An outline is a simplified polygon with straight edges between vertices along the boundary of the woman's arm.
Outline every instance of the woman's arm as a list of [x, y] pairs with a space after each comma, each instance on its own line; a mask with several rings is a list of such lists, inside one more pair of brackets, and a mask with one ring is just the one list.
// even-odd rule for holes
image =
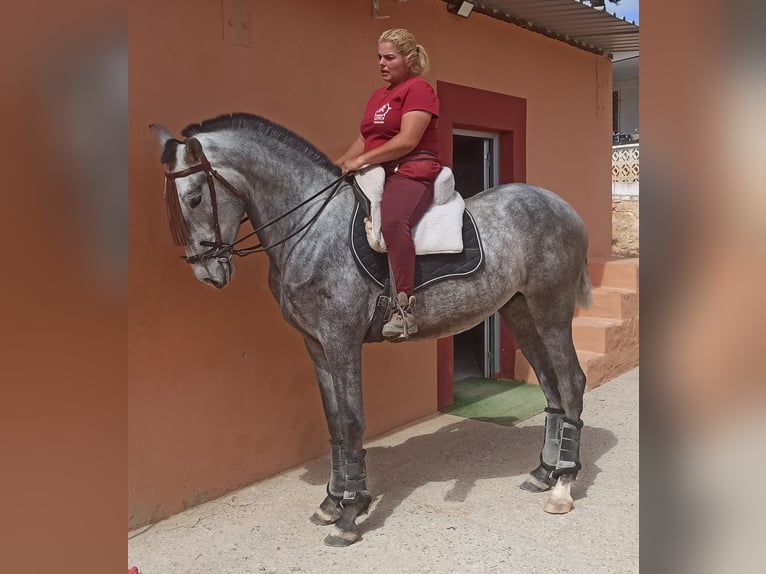
[[352, 143], [344, 154], [334, 162], [337, 165], [342, 167], [343, 163], [349, 159], [354, 158], [362, 154], [364, 150], [364, 139], [360, 134]]
[[400, 132], [381, 146], [367, 152], [347, 156], [340, 165], [344, 173], [357, 170], [368, 164], [378, 164], [397, 159], [413, 151], [421, 139], [431, 120], [432, 113], [418, 110], [405, 113], [402, 117]]

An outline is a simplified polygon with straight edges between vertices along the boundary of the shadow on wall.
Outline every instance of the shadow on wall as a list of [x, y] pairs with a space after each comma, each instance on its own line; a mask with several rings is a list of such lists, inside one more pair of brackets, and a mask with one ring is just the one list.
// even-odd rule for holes
[[[544, 426], [524, 427], [511, 427], [465, 420], [442, 428], [433, 433], [413, 437], [396, 446], [376, 446], [367, 449], [367, 466], [370, 490], [377, 505], [362, 527], [367, 532], [381, 528], [393, 511], [419, 487], [432, 482], [456, 482], [444, 500], [464, 502], [478, 480], [523, 476], [537, 466], [544, 433]], [[572, 489], [573, 498], [577, 500], [586, 497], [587, 490], [601, 471], [595, 462], [618, 443], [613, 433], [604, 429], [585, 426], [583, 430], [581, 457], [583, 467]], [[329, 457], [324, 457], [308, 462], [300, 479], [307, 483], [318, 486], [325, 485], [329, 477]], [[518, 488], [522, 480], [508, 482], [508, 488]]]

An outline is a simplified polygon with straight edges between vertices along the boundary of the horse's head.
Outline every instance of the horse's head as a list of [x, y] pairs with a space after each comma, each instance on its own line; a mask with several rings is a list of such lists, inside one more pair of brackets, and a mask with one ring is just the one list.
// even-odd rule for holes
[[171, 231], [176, 244], [185, 247], [186, 261], [192, 265], [193, 273], [198, 280], [218, 288], [226, 287], [233, 274], [234, 266], [231, 262], [231, 244], [235, 242], [240, 222], [245, 209], [244, 197], [217, 173], [224, 166], [212, 166], [204, 153], [202, 143], [196, 136], [182, 142], [173, 138], [168, 130], [155, 124], [150, 125], [163, 149], [161, 160], [166, 172], [165, 197]]

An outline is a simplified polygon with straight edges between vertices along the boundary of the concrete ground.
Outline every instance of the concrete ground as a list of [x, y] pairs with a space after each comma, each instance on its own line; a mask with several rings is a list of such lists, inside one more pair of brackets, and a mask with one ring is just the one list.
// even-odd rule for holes
[[547, 494], [534, 494], [518, 489], [527, 472], [536, 466], [543, 437], [544, 414], [510, 427], [440, 414], [367, 443], [369, 486], [374, 498], [369, 515], [360, 520], [362, 539], [350, 548], [329, 548], [321, 542], [330, 527], [315, 526], [307, 519], [322, 499], [330, 466], [326, 456], [128, 535], [128, 566], [138, 566], [141, 574], [355, 573], [552, 573], [615, 574], [639, 572], [639, 415], [638, 403], [639, 373], [636, 369], [586, 394], [581, 452], [583, 468], [572, 490], [576, 508], [568, 515], [549, 515], [542, 511]]

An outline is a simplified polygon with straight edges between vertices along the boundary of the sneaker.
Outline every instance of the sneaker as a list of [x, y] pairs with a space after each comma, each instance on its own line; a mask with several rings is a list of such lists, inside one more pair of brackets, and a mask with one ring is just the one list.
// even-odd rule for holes
[[[411, 334], [417, 333], [418, 328], [414, 312], [415, 296], [407, 297], [406, 293], [400, 292], [397, 297], [398, 301], [398, 305], [394, 310], [389, 321], [382, 327], [382, 335], [387, 338], [399, 337], [400, 338], [405, 338]], [[405, 334], [405, 323], [407, 333]]]

